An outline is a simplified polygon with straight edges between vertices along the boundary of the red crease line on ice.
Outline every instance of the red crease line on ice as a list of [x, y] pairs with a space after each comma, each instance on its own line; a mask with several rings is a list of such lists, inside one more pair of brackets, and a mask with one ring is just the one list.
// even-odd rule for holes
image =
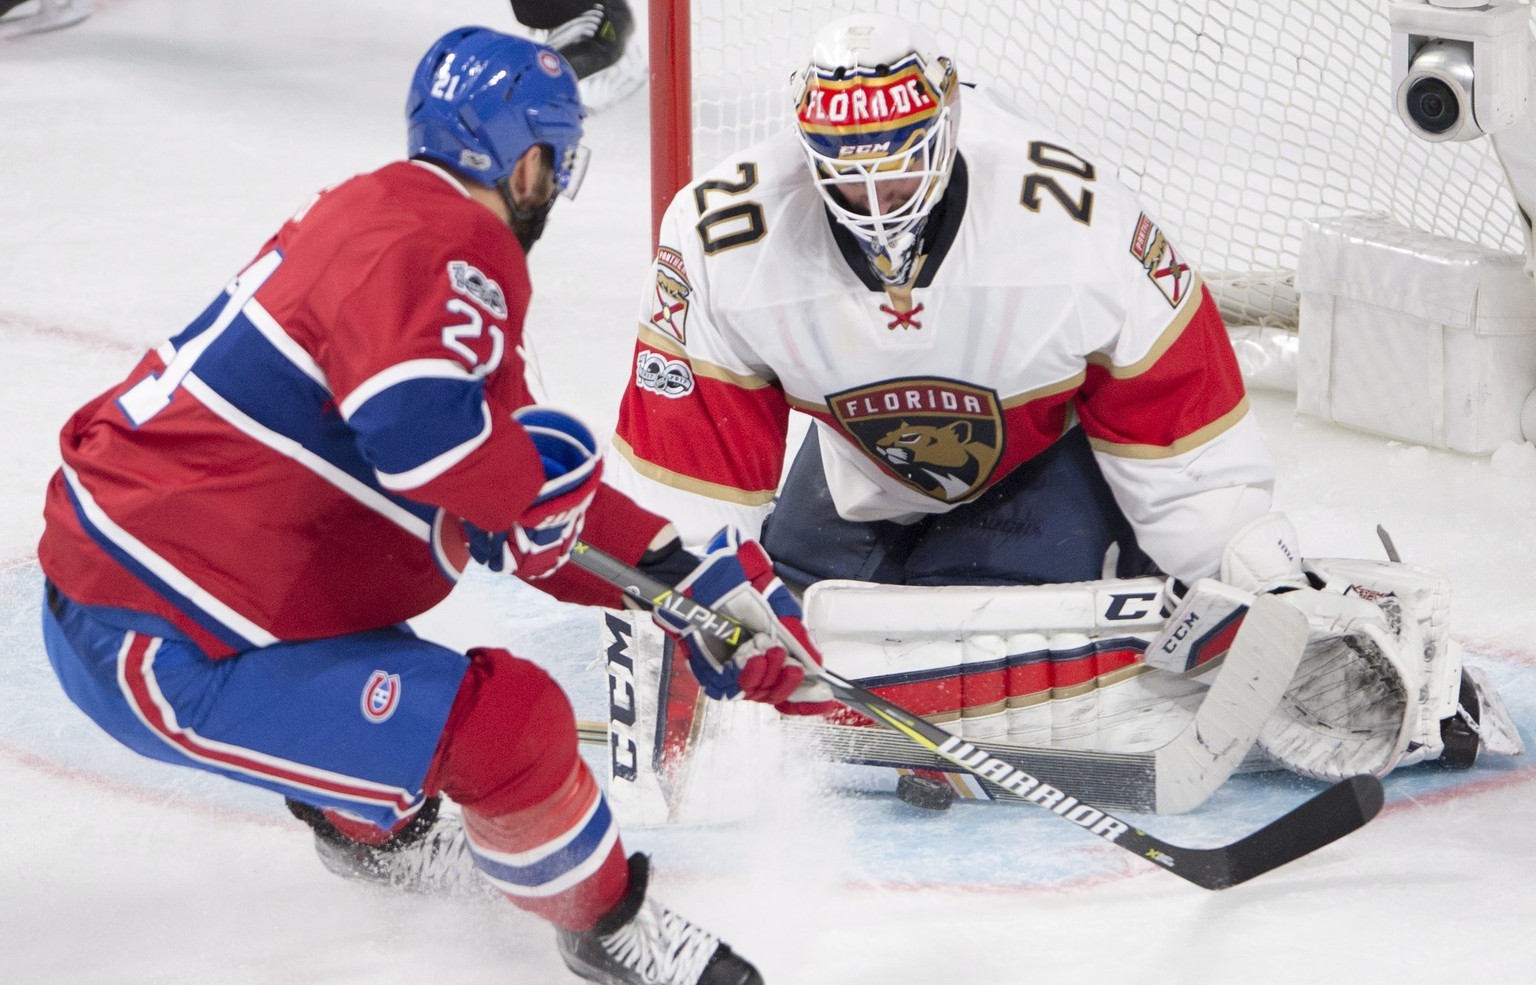
[[62, 341], [84, 348], [113, 350], [136, 355], [143, 352], [147, 346], [140, 343], [129, 342], [102, 332], [53, 324], [45, 324], [0, 312], [0, 331], [48, 341]]
[[280, 818], [264, 816], [239, 809], [201, 803], [171, 794], [158, 792], [79, 767], [69, 766], [15, 747], [7, 743], [0, 743], [0, 757], [22, 767], [55, 779], [78, 783], [117, 797], [152, 806], [184, 810], [219, 820], [274, 828], [291, 827]]

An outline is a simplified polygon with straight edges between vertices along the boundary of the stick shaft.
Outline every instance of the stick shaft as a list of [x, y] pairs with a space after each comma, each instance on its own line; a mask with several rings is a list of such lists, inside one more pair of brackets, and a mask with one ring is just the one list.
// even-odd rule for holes
[[[1372, 777], [1356, 777], [1331, 786], [1280, 819], [1230, 845], [1207, 849], [1185, 849], [1157, 838], [1055, 784], [1046, 783], [1007, 758], [982, 749], [822, 667], [820, 673], [837, 700], [967, 772], [1012, 791], [1114, 845], [1152, 861], [1192, 883], [1208, 889], [1226, 888], [1293, 860], [1360, 827], [1378, 812], [1382, 803], [1381, 784]], [[646, 608], [671, 610], [703, 631], [733, 643], [742, 642], [749, 633], [738, 621], [699, 604], [639, 570], [583, 542], [576, 543], [570, 561], [616, 587]], [[1285, 605], [1275, 596], [1263, 596], [1254, 605]]]

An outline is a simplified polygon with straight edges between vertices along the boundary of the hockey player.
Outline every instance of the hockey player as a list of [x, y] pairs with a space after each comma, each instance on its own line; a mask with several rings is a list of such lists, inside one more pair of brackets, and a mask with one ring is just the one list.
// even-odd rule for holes
[[[775, 588], [757, 546], [731, 543], [703, 562], [673, 548], [671, 526], [600, 483], [601, 463], [591, 433], [571, 416], [533, 403], [523, 375], [522, 322], [531, 296], [525, 255], [538, 238], [557, 194], [575, 195], [583, 173], [582, 111], [573, 70], [553, 49], [479, 27], [449, 32], [426, 53], [409, 85], [409, 158], [317, 194], [183, 332], [144, 357], [124, 381], [81, 407], [61, 432], [63, 466], [49, 484], [39, 555], [47, 580], [43, 628], [48, 657], [68, 696], [110, 734], [142, 754], [274, 790], [314, 829], [322, 859], [337, 872], [405, 888], [432, 889], [466, 871], [557, 927], [561, 956], [579, 976], [608, 984], [753, 985], [761, 975], [714, 936], [650, 897], [644, 856], [626, 858], [612, 812], [577, 750], [573, 711], [557, 684], [531, 663], [489, 646], [459, 653], [412, 635], [404, 623], [444, 598], [470, 557], [571, 601], [619, 605], [619, 595], [564, 563], [578, 535], [734, 611], [759, 633], [726, 664], [698, 666], [712, 690], [780, 703], [794, 695], [805, 676], [780, 642], [797, 631], [795, 606], [771, 608]], [[462, 818], [437, 811], [443, 795], [462, 806]]]
[[[1055, 584], [1144, 575], [1168, 576], [1173, 603], [1192, 585], [1212, 583], [1244, 593], [1315, 590], [1323, 575], [1304, 571], [1288, 520], [1270, 511], [1274, 474], [1221, 318], [1206, 285], [1153, 217], [1088, 154], [958, 79], [956, 67], [911, 26], [883, 15], [858, 14], [833, 22], [815, 36], [810, 61], [795, 75], [795, 126], [731, 157], [676, 195], [662, 222], [653, 276], [645, 290], [631, 384], [624, 393], [607, 478], [646, 506], [679, 520], [685, 542], [695, 543], [724, 523], [757, 534], [785, 579], [803, 586], [831, 578], [902, 586]], [[1334, 595], [1423, 599], [1428, 609], [1403, 620], [1373, 605], [1313, 616], [1320, 635], [1372, 622], [1411, 682], [1422, 670], [1414, 648], [1439, 648], [1428, 702], [1396, 702], [1397, 719], [1372, 722], [1380, 743], [1364, 758], [1308, 746], [1317, 731], [1298, 724], [1286, 765], [1320, 776], [1342, 768], [1385, 773], [1411, 749], [1420, 759], [1440, 752], [1439, 722], [1458, 716], [1459, 656], [1448, 655], [1438, 583], [1396, 580], [1402, 567], [1373, 587], [1341, 576]], [[792, 409], [810, 417], [813, 427], [780, 486]], [[1212, 588], [1194, 602], [1232, 612], [1242, 601]], [[987, 698], [1046, 707], [1047, 691]], [[1348, 710], [1331, 722], [1346, 743], [1357, 730]], [[1388, 638], [1407, 623], [1434, 624], [1434, 633]], [[908, 669], [939, 687], [937, 669]]]
[[[1269, 508], [1273, 474], [1216, 306], [1198, 276], [1132, 195], [1075, 148], [959, 82], [955, 66], [902, 21], [857, 14], [824, 28], [797, 79], [796, 126], [737, 155], [676, 196], [662, 223], [658, 256], [644, 304], [632, 386], [624, 393], [610, 478], [680, 521], [685, 541], [695, 543], [726, 522], [754, 534], [778, 500], [764, 535], [781, 572], [803, 583], [836, 576], [902, 584], [1040, 583], [1099, 578], [1107, 549], [1116, 546], [1122, 575], [1159, 568], [1188, 580], [1213, 572], [1230, 536]], [[792, 408], [816, 423], [777, 497]]]
[[626, 0], [510, 0], [514, 15], [520, 23], [541, 33], [541, 41], [559, 51], [571, 65], [579, 79], [583, 103], [590, 110], [603, 109], [634, 92], [646, 79], [646, 67], [643, 52], [633, 38], [634, 18]]

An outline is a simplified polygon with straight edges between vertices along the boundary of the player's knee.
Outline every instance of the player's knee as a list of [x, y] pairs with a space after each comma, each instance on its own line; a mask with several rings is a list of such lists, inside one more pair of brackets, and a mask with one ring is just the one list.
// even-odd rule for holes
[[428, 792], [441, 791], [460, 804], [488, 817], [525, 809], [551, 795], [567, 779], [578, 757], [575, 718], [569, 700], [556, 682], [539, 667], [502, 649], [478, 648], [468, 652], [471, 663], [444, 730], [428, 781]]

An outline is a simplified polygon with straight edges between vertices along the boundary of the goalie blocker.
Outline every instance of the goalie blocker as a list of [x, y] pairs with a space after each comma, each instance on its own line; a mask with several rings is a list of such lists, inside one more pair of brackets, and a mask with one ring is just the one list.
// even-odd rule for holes
[[[930, 588], [827, 581], [810, 586], [804, 598], [806, 617], [830, 669], [982, 747], [1051, 747], [1105, 754], [1110, 760], [1158, 765], [1151, 753], [1179, 738], [1197, 712], [1254, 596], [1212, 579], [1196, 581], [1170, 617], [1164, 618], [1165, 582], [1144, 578], [1043, 586]], [[1284, 768], [1317, 779], [1334, 780], [1430, 761], [1468, 767], [1481, 749], [1509, 756], [1524, 751], [1517, 731], [1486, 673], [1463, 664], [1463, 653], [1447, 631], [1449, 589], [1443, 577], [1407, 564], [1350, 559], [1313, 559], [1302, 564], [1309, 586], [1284, 595], [1309, 618], [1309, 641], [1295, 678], [1264, 722], [1243, 769]], [[605, 613], [604, 646], [610, 681], [611, 797], [641, 824], [679, 818], [718, 819], [731, 805], [690, 802], [685, 795], [702, 750], [731, 734], [780, 727], [764, 709], [703, 701], [686, 668], [673, 664], [663, 636], [644, 615]], [[864, 717], [845, 709], [813, 724], [783, 722], [782, 729], [814, 739], [822, 751], [862, 769], [846, 773], [850, 782], [865, 785], [876, 762], [889, 790], [896, 772], [943, 769], [932, 761], [900, 762]], [[944, 769], [942, 775], [962, 798], [1010, 798], [971, 775]], [[1158, 809], [1108, 797], [1110, 806]]]

